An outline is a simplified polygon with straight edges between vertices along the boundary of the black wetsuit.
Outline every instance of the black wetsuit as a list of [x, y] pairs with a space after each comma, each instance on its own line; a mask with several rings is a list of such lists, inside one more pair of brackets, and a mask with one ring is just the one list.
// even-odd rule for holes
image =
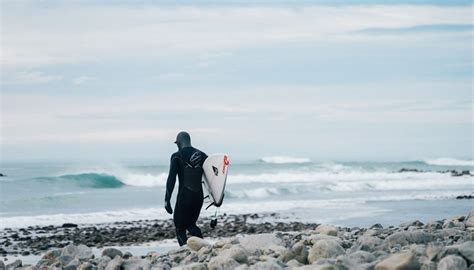
[[169, 174], [167, 181], [165, 200], [169, 201], [175, 185], [177, 173], [179, 180], [178, 192], [174, 214], [174, 220], [178, 241], [181, 246], [185, 244], [187, 240], [186, 229], [192, 235], [202, 238], [201, 230], [196, 226], [196, 222], [199, 216], [203, 203], [202, 177], [203, 171], [202, 166], [207, 156], [204, 152], [190, 146], [183, 148], [171, 156], [171, 162]]

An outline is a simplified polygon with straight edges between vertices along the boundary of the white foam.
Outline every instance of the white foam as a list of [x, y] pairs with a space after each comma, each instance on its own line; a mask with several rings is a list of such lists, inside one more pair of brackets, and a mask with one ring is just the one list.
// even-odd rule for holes
[[438, 158], [436, 159], [431, 159], [425, 160], [425, 164], [426, 163], [430, 165], [443, 166], [474, 166], [474, 160], [467, 160], [448, 158]]
[[269, 157], [265, 157], [261, 158], [262, 161], [266, 163], [277, 164], [293, 164], [298, 163], [296, 164], [305, 163], [309, 163], [312, 161], [308, 158], [303, 158], [287, 156], [271, 156]]

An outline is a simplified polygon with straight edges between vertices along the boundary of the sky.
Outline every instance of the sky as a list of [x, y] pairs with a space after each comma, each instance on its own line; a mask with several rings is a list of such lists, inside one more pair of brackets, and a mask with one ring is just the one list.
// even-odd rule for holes
[[471, 1], [410, 0], [392, 1], [216, 1], [113, 1], [57, 1], [4, 1], [1, 6], [1, 160], [166, 160], [177, 149], [173, 142], [177, 132], [184, 130], [190, 132], [194, 145], [208, 153], [225, 152], [237, 160], [256, 159], [265, 156], [282, 155], [324, 160], [414, 160], [445, 157], [473, 159], [473, 6]]

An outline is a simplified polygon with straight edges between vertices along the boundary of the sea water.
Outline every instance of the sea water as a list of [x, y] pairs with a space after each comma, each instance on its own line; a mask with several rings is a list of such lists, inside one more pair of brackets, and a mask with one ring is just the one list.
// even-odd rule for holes
[[[386, 225], [395, 225], [408, 220], [418, 219], [424, 222], [431, 220], [466, 214], [474, 208], [474, 200], [459, 200], [455, 198], [460, 195], [474, 195], [474, 176], [452, 176], [447, 170], [474, 170], [474, 160], [440, 159], [417, 161], [385, 162], [320, 162], [309, 159], [276, 156], [244, 161], [231, 162], [224, 202], [218, 214], [228, 214], [277, 213], [276, 217], [265, 218], [265, 221], [283, 220], [322, 223], [349, 226], [369, 226], [375, 223]], [[151, 161], [144, 162], [98, 163], [91, 164], [74, 162], [5, 162], [1, 164], [0, 171], [6, 177], [0, 177], [0, 228], [25, 227], [33, 225], [59, 225], [67, 222], [83, 224], [92, 224], [130, 220], [171, 218], [162, 207], [169, 164]], [[206, 201], [201, 214], [208, 217], [217, 213], [214, 206], [205, 211]], [[418, 171], [401, 172], [402, 167]], [[173, 202], [178, 189], [176, 185], [173, 195]]]

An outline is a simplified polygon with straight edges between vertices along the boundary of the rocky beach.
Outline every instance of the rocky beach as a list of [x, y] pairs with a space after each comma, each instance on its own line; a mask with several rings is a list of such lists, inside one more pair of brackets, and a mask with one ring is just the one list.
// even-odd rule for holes
[[[350, 227], [338, 227], [330, 225], [293, 222], [263, 222], [266, 217], [278, 218], [276, 214], [262, 215], [237, 215], [223, 216], [215, 229], [210, 228], [208, 219], [199, 220], [206, 239], [189, 238], [186, 246], [173, 248], [165, 252], [150, 251], [145, 254], [133, 254], [120, 248], [124, 246], [174, 238], [174, 232], [171, 220], [144, 220], [133, 222], [119, 222], [108, 224], [88, 225], [64, 224], [60, 226], [33, 227], [2, 230], [0, 246], [3, 259], [0, 263], [0, 269], [176, 269], [377, 269], [474, 269], [474, 210], [466, 215], [423, 223], [418, 220], [411, 221], [395, 226], [384, 227], [378, 223], [368, 228]], [[40, 257], [36, 263], [30, 264], [23, 263], [21, 259], [15, 259], [15, 255], [27, 256], [32, 254]], [[94, 254], [93, 248], [101, 250], [98, 255]]]

